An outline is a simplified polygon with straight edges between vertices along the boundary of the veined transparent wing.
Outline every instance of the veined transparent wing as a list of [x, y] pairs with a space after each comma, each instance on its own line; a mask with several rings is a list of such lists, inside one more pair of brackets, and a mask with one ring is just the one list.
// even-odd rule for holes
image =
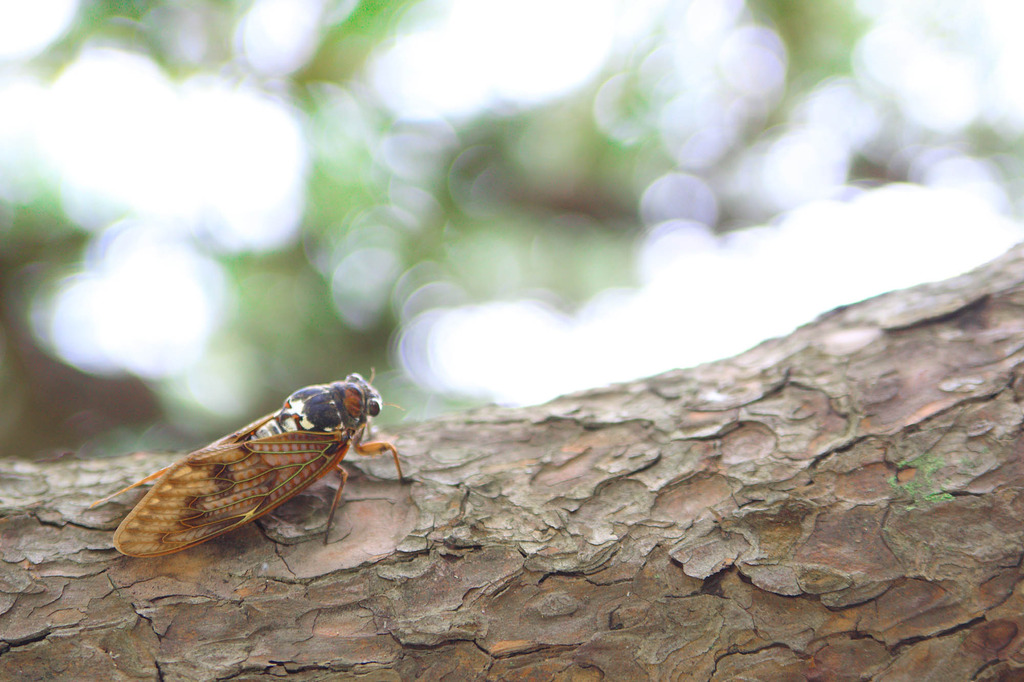
[[346, 431], [324, 432], [289, 431], [269, 437], [232, 443], [223, 439], [192, 453], [169, 467], [122, 522], [114, 535], [114, 543], [118, 550], [129, 556], [148, 557], [176, 552], [225, 533], [253, 520], [275, 508], [318, 479], [335, 469], [349, 448], [350, 437]]

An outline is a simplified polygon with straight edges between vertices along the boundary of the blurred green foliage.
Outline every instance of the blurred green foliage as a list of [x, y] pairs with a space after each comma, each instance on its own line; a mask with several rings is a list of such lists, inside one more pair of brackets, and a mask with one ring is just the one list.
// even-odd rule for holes
[[[181, 381], [89, 374], [63, 364], [32, 330], [33, 300], [78, 270], [98, 231], [81, 228], [62, 210], [62, 186], [44, 174], [27, 198], [0, 201], [0, 448], [4, 456], [47, 456], [64, 450], [101, 456], [143, 447], [186, 447], [223, 434], [276, 405], [294, 388], [376, 368], [378, 387], [386, 399], [404, 406], [407, 412], [385, 411], [390, 419], [416, 418], [476, 402], [474, 398], [435, 394], [411, 382], [394, 363], [397, 334], [412, 294], [431, 281], [451, 285], [437, 306], [534, 295], [568, 311], [603, 289], [636, 284], [630, 252], [644, 229], [638, 215], [639, 198], [650, 181], [678, 167], [658, 126], [671, 96], [645, 82], [658, 63], [649, 57], [661, 39], [658, 28], [617, 54], [590, 83], [543, 104], [498, 106], [450, 123], [406, 117], [388, 110], [366, 83], [365, 69], [372, 54], [431, 14], [409, 14], [419, 3], [372, 1], [327, 6], [315, 51], [300, 70], [269, 79], [249, 72], [238, 55], [238, 22], [251, 3], [194, 0], [190, 2], [86, 2], [66, 35], [28, 62], [4, 65], [51, 81], [88, 46], [114, 46], [146, 55], [175, 80], [206, 73], [238, 78], [290, 102], [301, 111], [311, 160], [299, 237], [272, 251], [226, 253], [196, 231], [197, 248], [216, 259], [226, 274], [230, 302], [203, 360], [226, 373], [244, 374], [245, 401], [256, 414], [222, 414], [191, 400]], [[731, 200], [728, 176], [749, 148], [788, 120], [807, 93], [825, 79], [850, 75], [853, 48], [870, 23], [848, 3], [759, 0], [748, 3], [748, 22], [774, 28], [786, 46], [785, 92], [745, 119], [729, 150], [699, 172], [719, 193], [719, 231], [770, 220], [775, 208]], [[360, 249], [390, 253], [398, 262], [385, 293], [334, 287], [331, 276], [339, 260]], [[626, 86], [614, 104], [619, 136], [595, 123], [594, 104], [609, 76], [624, 74]], [[856, 156], [852, 182], [873, 183], [904, 179], [906, 170], [876, 162], [887, 152], [874, 149], [874, 156]], [[385, 296], [354, 324], [339, 296]], [[180, 32], [188, 28], [203, 49], [183, 50]], [[909, 139], [890, 140], [890, 155]]]

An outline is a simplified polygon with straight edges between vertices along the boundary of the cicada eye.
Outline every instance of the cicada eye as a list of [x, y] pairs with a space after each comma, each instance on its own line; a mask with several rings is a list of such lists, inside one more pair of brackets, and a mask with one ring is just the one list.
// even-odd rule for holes
[[375, 398], [370, 398], [367, 403], [366, 409], [369, 416], [374, 417], [379, 416], [381, 409], [381, 403], [379, 399]]

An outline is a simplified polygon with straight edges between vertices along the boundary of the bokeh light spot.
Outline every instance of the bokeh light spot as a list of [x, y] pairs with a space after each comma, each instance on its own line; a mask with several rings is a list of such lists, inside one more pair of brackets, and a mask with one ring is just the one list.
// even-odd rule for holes
[[322, 0], [256, 0], [242, 19], [239, 28], [239, 38], [243, 52], [250, 65], [257, 71], [270, 76], [283, 76], [303, 66], [317, 48], [323, 4]]
[[718, 210], [717, 201], [713, 192], [706, 182], [695, 176], [679, 173], [670, 173], [654, 181], [645, 191], [640, 201], [640, 213], [645, 224], [653, 224], [668, 220], [679, 219], [692, 220], [713, 226], [717, 220]]
[[65, 32], [75, 15], [79, 5], [78, 0], [35, 0], [28, 2], [17, 0], [0, 0], [0, 60], [26, 59], [40, 52]]
[[337, 309], [344, 320], [356, 329], [365, 329], [377, 323], [386, 310], [393, 284], [400, 270], [399, 261], [393, 252], [382, 248], [362, 248], [345, 256], [335, 270], [332, 280], [332, 291]]
[[538, 0], [455, 0], [425, 5], [422, 11], [436, 13], [440, 18], [433, 25], [399, 37], [391, 48], [377, 56], [372, 66], [373, 82], [389, 106], [409, 117], [466, 116], [505, 102], [529, 105], [545, 101], [587, 81], [602, 66], [612, 46], [619, 4], [613, 0], [564, 0], [555, 4]]
[[231, 85], [217, 78], [199, 77], [176, 88], [150, 59], [117, 50], [96, 49], [86, 51], [59, 76], [43, 106], [37, 133], [52, 164], [64, 180], [63, 197], [65, 210], [78, 224], [99, 229], [127, 208], [142, 214], [206, 229], [214, 242], [226, 250], [269, 249], [285, 243], [295, 235], [304, 206], [304, 187], [308, 162], [305, 140], [294, 110], [262, 93]]
[[127, 371], [148, 378], [158, 378], [182, 371], [201, 356], [222, 315], [225, 290], [222, 273], [217, 263], [197, 253], [173, 232], [152, 224], [125, 221], [108, 229], [94, 248], [83, 271], [63, 282], [53, 297], [35, 301], [36, 332], [64, 361], [86, 371], [109, 374]]

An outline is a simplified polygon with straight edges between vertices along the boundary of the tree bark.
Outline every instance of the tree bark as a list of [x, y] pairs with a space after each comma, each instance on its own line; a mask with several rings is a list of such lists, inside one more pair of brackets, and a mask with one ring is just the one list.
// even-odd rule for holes
[[[1022, 367], [1024, 360], [1024, 250], [1020, 248], [964, 277], [886, 295], [832, 312], [785, 338], [769, 341], [736, 358], [566, 397], [529, 409], [486, 408], [395, 430], [407, 481], [399, 485], [390, 460], [356, 460], [329, 544], [321, 537], [335, 481], [318, 483], [268, 517], [190, 550], [154, 559], [128, 559], [111, 548], [112, 531], [141, 491], [89, 511], [87, 504], [171, 461], [154, 455], [52, 463], [3, 462], [0, 484], [0, 679], [250, 679], [265, 673], [297, 679], [704, 680], [1008, 680], [1024, 678]], [[692, 320], [694, 334], [714, 320]]]

